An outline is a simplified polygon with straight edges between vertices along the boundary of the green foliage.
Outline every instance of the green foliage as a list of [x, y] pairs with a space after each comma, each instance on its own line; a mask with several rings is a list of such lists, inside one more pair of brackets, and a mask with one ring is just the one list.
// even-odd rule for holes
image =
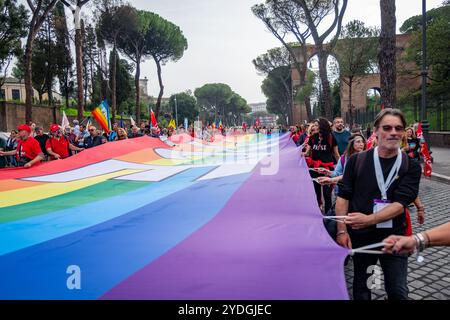
[[[69, 33], [67, 25], [67, 20], [65, 15], [64, 6], [60, 1], [55, 6], [53, 15], [56, 40], [55, 50], [56, 62], [56, 75], [59, 81], [60, 92], [65, 96], [66, 104], [67, 106], [70, 94], [74, 91], [72, 78], [73, 78], [73, 62], [70, 46], [70, 42]], [[89, 51], [91, 47], [88, 41], [86, 47]]]
[[306, 80], [303, 86], [300, 87], [295, 97], [295, 99], [298, 103], [302, 103], [305, 99], [305, 97], [310, 97], [316, 94], [315, 81], [316, 83], [316, 74], [312, 71], [308, 69], [307, 71]]
[[176, 102], [178, 117], [178, 122], [180, 123], [185, 120], [183, 118], [188, 118], [189, 122], [195, 121], [199, 113], [199, 111], [195, 97], [185, 92], [181, 92], [171, 96], [169, 100], [169, 108], [171, 111], [171, 115], [174, 119], [176, 114], [175, 109], [175, 96], [176, 98]]
[[379, 30], [374, 27], [366, 27], [363, 22], [357, 20], [353, 20], [344, 27], [341, 34], [341, 39], [336, 44], [334, 51], [337, 55], [339, 60], [339, 64], [340, 74], [342, 78], [347, 79], [368, 74], [371, 70], [371, 65], [377, 61], [378, 40]]
[[50, 12], [47, 16], [34, 42], [32, 61], [32, 79], [33, 87], [38, 91], [40, 100], [43, 93], [49, 93], [53, 88], [54, 79], [57, 73], [57, 48], [54, 24], [54, 13]]
[[[286, 92], [286, 89], [280, 80], [280, 77], [286, 77], [290, 72], [290, 68], [285, 66], [277, 68], [270, 72], [264, 81], [261, 87], [262, 90], [267, 99], [266, 103], [268, 112], [278, 115], [284, 121], [289, 115], [289, 100], [291, 99], [291, 95]], [[290, 81], [289, 84], [290, 87]]]
[[[148, 47], [148, 53], [153, 57], [155, 61], [164, 65], [166, 63], [170, 60], [175, 61], [179, 60], [183, 55], [188, 46], [187, 41], [180, 28], [171, 22], [166, 20], [159, 16], [153, 14], [151, 18], [145, 18], [149, 20], [148, 31], [145, 35], [145, 37]], [[139, 11], [139, 16], [148, 17], [148, 12], [143, 11]]]
[[[436, 20], [442, 18], [449, 19], [450, 15], [450, 6], [448, 2], [446, 3], [444, 2], [443, 6], [429, 10], [428, 10], [426, 14], [427, 22], [427, 26], [431, 26]], [[401, 33], [406, 33], [417, 32], [421, 31], [422, 21], [422, 15], [417, 15], [408, 19], [404, 22], [400, 28]]]
[[[450, 80], [450, 50], [450, 5], [448, 5], [428, 11], [432, 18], [428, 19], [427, 36], [427, 64], [430, 71], [429, 77], [432, 79], [427, 89], [428, 96], [432, 103], [443, 99], [447, 100], [449, 96]], [[421, 48], [422, 42], [422, 38], [421, 31], [415, 31], [407, 51], [406, 59], [416, 63], [418, 70], [421, 70], [422, 60]], [[414, 21], [415, 17], [408, 19]]]
[[341, 106], [340, 87], [340, 83], [339, 81], [335, 81], [332, 85], [331, 90], [332, 96], [333, 114], [333, 118], [337, 116], [341, 116]]
[[283, 46], [278, 48], [274, 48], [267, 51], [267, 53], [261, 55], [256, 58], [252, 62], [258, 72], [263, 75], [267, 75], [276, 68], [286, 66], [290, 66], [290, 56], [288, 51]]
[[[132, 75], [133, 70], [133, 66], [129, 64], [127, 60], [120, 58], [116, 51], [116, 96], [118, 108], [118, 114], [124, 112], [128, 112], [128, 106], [129, 100], [133, 98], [134, 88], [134, 79]], [[112, 50], [110, 53], [110, 65], [109, 72], [110, 70], [109, 79], [110, 83], [112, 83], [112, 70], [113, 56], [114, 54]]]
[[225, 107], [230, 101], [233, 95], [233, 91], [228, 85], [221, 83], [213, 83], [207, 84], [199, 88], [195, 89], [194, 94], [201, 112], [204, 113], [208, 121], [209, 120], [214, 119], [217, 114], [222, 112]]
[[202, 119], [204, 118], [207, 122], [217, 119], [221, 119], [224, 125], [230, 125], [238, 123], [241, 121], [243, 116], [251, 111], [251, 109], [248, 105], [246, 100], [232, 90], [228, 85], [221, 83], [210, 83], [196, 89], [194, 92]]
[[0, 76], [0, 86], [3, 80], [3, 75], [6, 75], [7, 70], [12, 57], [22, 55], [21, 38], [25, 37], [27, 33], [28, 17], [28, 13], [23, 4], [18, 5], [16, 0], [0, 0]]

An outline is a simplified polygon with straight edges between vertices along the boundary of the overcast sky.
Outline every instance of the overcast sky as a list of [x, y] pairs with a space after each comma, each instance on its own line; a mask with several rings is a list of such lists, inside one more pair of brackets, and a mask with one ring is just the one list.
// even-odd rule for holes
[[[204, 84], [221, 82], [230, 85], [232, 89], [246, 99], [248, 103], [264, 102], [266, 99], [262, 93], [260, 87], [264, 77], [258, 76], [252, 63], [252, 59], [272, 48], [280, 45], [273, 35], [267, 31], [262, 22], [254, 16], [251, 10], [252, 5], [264, 2], [264, 0], [129, 0], [133, 6], [139, 9], [151, 11], [174, 23], [180, 27], [188, 41], [188, 48], [183, 57], [177, 62], [170, 62], [162, 69], [165, 88], [164, 98], [174, 93], [185, 91], [189, 89], [193, 91]], [[367, 26], [380, 26], [380, 17], [379, 0], [349, 0], [343, 23], [356, 19], [362, 20]], [[396, 0], [397, 30], [404, 21], [413, 15], [422, 14], [421, 0]], [[149, 79], [149, 94], [157, 97], [159, 90], [154, 60], [146, 60], [141, 67], [141, 76]], [[442, 0], [427, 0], [427, 10], [441, 5]], [[25, 4], [25, 0], [18, 1]]]
[[[251, 62], [254, 58], [272, 48], [280, 45], [273, 35], [266, 30], [262, 22], [253, 15], [250, 8], [254, 4], [264, 2], [256, 0], [164, 0], [158, 1], [136, 0], [130, 2], [136, 7], [154, 12], [176, 24], [180, 27], [188, 41], [188, 49], [180, 60], [176, 63], [170, 62], [163, 68], [163, 78], [165, 85], [165, 91], [164, 96], [189, 89], [194, 90], [206, 83], [222, 82], [230, 85], [233, 90], [242, 96], [250, 103], [263, 102], [265, 98], [260, 89], [263, 76], [258, 76]], [[344, 19], [344, 23], [356, 19], [362, 20], [366, 25], [375, 26], [380, 26], [380, 19], [379, 0], [349, 0], [348, 6]], [[404, 21], [414, 15], [421, 14], [421, 0], [396, 0], [397, 30]], [[153, 61], [149, 60], [143, 64], [142, 75], [149, 78], [149, 93], [156, 97], [159, 91], [157, 83], [156, 69]], [[427, 0], [427, 10], [441, 5], [442, 0]]]

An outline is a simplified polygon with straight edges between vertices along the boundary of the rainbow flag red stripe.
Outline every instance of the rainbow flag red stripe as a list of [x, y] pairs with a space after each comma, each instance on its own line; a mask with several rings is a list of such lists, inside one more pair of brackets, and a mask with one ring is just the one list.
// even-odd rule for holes
[[109, 133], [110, 131], [110, 126], [109, 117], [108, 106], [106, 101], [102, 101], [102, 103], [96, 108], [91, 112], [93, 116], [100, 125], [105, 132]]

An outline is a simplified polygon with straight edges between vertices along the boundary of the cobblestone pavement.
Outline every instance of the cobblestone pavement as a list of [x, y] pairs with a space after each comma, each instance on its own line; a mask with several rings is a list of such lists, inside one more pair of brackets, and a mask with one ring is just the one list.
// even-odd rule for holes
[[[425, 250], [423, 253], [425, 260], [421, 263], [416, 262], [415, 255], [409, 258], [408, 278], [409, 294], [410, 299], [415, 300], [450, 300], [450, 247], [434, 247]], [[416, 222], [416, 216], [414, 208], [411, 211], [411, 219], [413, 223], [413, 232], [419, 232], [450, 221], [450, 192], [448, 184], [443, 183], [426, 179], [422, 179], [420, 189], [420, 196], [425, 207], [425, 225], [419, 226]], [[350, 296], [352, 295], [353, 264], [351, 259], [345, 269], [347, 284]], [[377, 300], [382, 300], [387, 297], [384, 288], [384, 284], [382, 280], [381, 290], [376, 289], [372, 291], [372, 299]]]

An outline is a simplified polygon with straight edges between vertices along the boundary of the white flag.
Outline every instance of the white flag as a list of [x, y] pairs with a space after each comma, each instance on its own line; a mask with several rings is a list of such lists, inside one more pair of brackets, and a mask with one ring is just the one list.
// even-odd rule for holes
[[63, 109], [63, 114], [61, 127], [64, 131], [64, 128], [69, 127], [67, 126], [71, 126], [70, 125], [69, 121], [66, 115], [64, 110]]
[[133, 118], [132, 117], [131, 115], [130, 117], [131, 125], [133, 126], [137, 125], [136, 124]]

